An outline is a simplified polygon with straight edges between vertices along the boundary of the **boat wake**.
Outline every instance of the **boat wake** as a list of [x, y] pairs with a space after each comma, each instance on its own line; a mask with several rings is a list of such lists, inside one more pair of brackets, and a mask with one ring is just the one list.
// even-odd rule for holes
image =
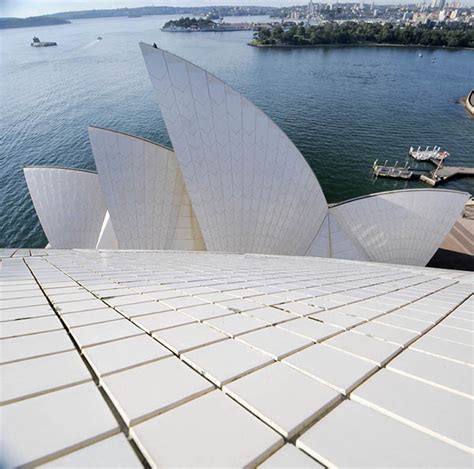
[[82, 47], [82, 49], [86, 49], [91, 47], [95, 45], [101, 41], [97, 39], [89, 43]]

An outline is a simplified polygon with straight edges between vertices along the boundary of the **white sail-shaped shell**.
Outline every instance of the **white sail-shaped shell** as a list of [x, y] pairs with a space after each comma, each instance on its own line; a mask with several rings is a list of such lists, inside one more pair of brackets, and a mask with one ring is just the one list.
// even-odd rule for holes
[[101, 230], [107, 210], [97, 174], [89, 171], [62, 168], [42, 167], [29, 167], [24, 169], [25, 177], [32, 200], [42, 226], [51, 248], [96, 248]]
[[194, 214], [174, 152], [162, 146], [141, 138], [110, 130], [91, 127], [89, 131], [90, 139], [100, 181], [120, 249], [174, 249], [201, 250], [205, 248], [200, 230]]
[[160, 107], [208, 250], [285, 254], [305, 254], [322, 223], [327, 212], [327, 203], [316, 178], [302, 155], [278, 126], [259, 109], [222, 81], [196, 66], [177, 56], [145, 44], [140, 44], [152, 83], [157, 92]]
[[336, 220], [340, 227], [351, 238], [356, 240], [371, 261], [409, 265], [423, 266], [427, 264], [441, 244], [462, 212], [465, 204], [469, 198], [469, 194], [455, 191], [436, 189], [424, 189], [422, 190], [406, 190], [375, 194], [340, 203], [330, 208], [330, 217]]

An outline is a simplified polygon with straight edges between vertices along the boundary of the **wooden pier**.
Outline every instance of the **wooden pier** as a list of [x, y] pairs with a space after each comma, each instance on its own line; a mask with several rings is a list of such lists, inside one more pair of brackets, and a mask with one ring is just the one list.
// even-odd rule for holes
[[457, 177], [461, 177], [466, 176], [474, 177], [474, 168], [464, 167], [444, 166], [431, 172], [423, 175], [420, 178], [420, 180], [430, 185], [435, 186], [450, 179]]
[[442, 166], [442, 161], [435, 159], [426, 160], [437, 166], [435, 170], [429, 171], [415, 170], [409, 167], [408, 163], [403, 166], [399, 166], [397, 161], [394, 166], [388, 165], [386, 160], [384, 164], [378, 164], [377, 160], [373, 163], [372, 170], [373, 174], [377, 177], [384, 177], [396, 179], [413, 180], [420, 180], [432, 186], [435, 186], [448, 180], [457, 177], [469, 176], [474, 178], [474, 168], [464, 167]]

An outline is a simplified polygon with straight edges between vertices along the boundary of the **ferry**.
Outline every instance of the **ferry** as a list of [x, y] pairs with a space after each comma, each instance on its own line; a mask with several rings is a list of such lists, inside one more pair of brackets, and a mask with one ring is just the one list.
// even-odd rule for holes
[[29, 44], [33, 47], [44, 47], [57, 46], [57, 43], [55, 42], [42, 42], [38, 37], [34, 36], [33, 38], [33, 42]]
[[432, 149], [428, 146], [423, 150], [419, 145], [416, 149], [412, 146], [409, 150], [409, 155], [413, 158], [418, 161], [441, 160], [446, 159], [450, 154], [446, 151], [441, 151], [441, 147], [435, 145]]

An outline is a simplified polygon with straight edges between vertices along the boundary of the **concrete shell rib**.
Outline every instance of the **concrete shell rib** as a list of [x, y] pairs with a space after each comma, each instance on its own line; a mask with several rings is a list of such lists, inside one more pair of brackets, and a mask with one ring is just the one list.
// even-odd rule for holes
[[32, 200], [42, 226], [51, 248], [67, 249], [72, 248], [91, 248], [95, 250], [107, 210], [104, 198], [102, 194], [97, 174], [89, 171], [46, 167], [32, 167], [23, 169]]
[[322, 223], [327, 212], [327, 203], [317, 180], [304, 158], [287, 136], [259, 109], [223, 82], [200, 68], [174, 55], [142, 43], [141, 48], [152, 83], [158, 94], [159, 104], [208, 250], [220, 251], [301, 255], [305, 254]]
[[330, 208], [330, 218], [336, 220], [343, 232], [360, 246], [371, 261], [409, 265], [425, 266], [439, 247], [462, 212], [465, 204], [469, 198], [468, 193], [436, 189], [422, 189], [390, 192], [372, 195], [341, 203]]
[[89, 135], [101, 185], [109, 211], [112, 224], [117, 237], [119, 249], [172, 249], [201, 250], [205, 248], [200, 230], [194, 215], [175, 154], [172, 150], [146, 140], [115, 131], [90, 127]]

